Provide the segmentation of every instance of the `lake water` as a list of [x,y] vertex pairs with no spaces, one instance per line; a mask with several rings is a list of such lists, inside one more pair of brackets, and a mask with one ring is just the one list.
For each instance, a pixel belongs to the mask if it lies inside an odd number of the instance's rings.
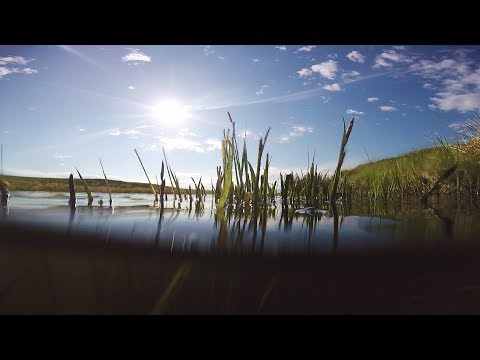
[[431,207],[423,208],[418,201],[398,202],[367,201],[350,205],[338,204],[336,213],[326,206],[314,213],[304,213],[291,207],[284,213],[280,203],[256,214],[243,211],[237,212],[228,208],[222,216],[216,215],[211,196],[206,198],[204,210],[189,209],[189,201],[173,204],[171,195],[161,213],[151,194],[113,194],[113,208],[97,205],[101,197],[108,206],[108,194],[94,193],[94,207],[87,207],[86,194],[77,194],[77,206],[73,212],[68,205],[68,193],[31,192],[12,192],[7,207],[3,207],[0,213],[0,226],[12,224],[55,229],[65,234],[93,235],[106,243],[129,243],[142,246],[159,248],[169,252],[182,253],[288,255],[299,255],[336,252],[356,252],[375,249],[409,248],[416,247],[459,246],[477,241],[477,235],[480,231],[480,213],[476,202],[453,199],[432,199]]

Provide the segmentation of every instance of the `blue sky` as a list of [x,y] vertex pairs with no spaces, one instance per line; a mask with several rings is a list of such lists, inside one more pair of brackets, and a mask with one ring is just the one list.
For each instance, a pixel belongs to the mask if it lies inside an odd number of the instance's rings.
[[216,167],[221,164],[220,140],[229,124],[227,110],[235,120],[238,135],[245,135],[250,156],[255,160],[259,137],[272,127],[265,151],[272,155],[271,172],[305,170],[313,154],[319,167],[326,170],[333,169],[337,159],[343,125],[342,115],[348,123],[352,116],[358,117],[349,141],[344,168],[367,162],[366,148],[371,160],[394,156],[411,150],[431,146],[436,133],[452,139],[452,130],[477,114],[480,108],[480,46],[380,46],[280,45],[184,46],[109,45],[29,46],[0,46],[0,141],[4,146],[4,172],[13,175],[67,177],[77,166],[85,177],[103,177],[97,158],[101,157],[109,178],[133,181],[146,181],[133,149],[138,150],[151,178],[159,175],[164,146],[170,164],[184,185],[191,183],[190,176],[203,178],[206,184],[215,179]]

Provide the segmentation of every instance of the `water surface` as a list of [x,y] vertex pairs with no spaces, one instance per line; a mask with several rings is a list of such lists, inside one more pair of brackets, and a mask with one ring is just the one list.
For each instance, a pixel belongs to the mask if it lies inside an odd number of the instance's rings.
[[338,252],[353,252],[374,249],[450,246],[461,246],[466,243],[475,242],[480,229],[480,212],[475,202],[452,199],[433,199],[429,207],[422,207],[418,201],[398,202],[367,201],[351,204],[338,204],[335,210],[326,205],[312,212],[299,211],[300,206],[291,206],[286,210],[278,203],[255,214],[250,209],[237,211],[230,207],[222,214],[216,214],[211,197],[206,197],[203,209],[195,210],[195,203],[190,207],[189,200],[175,203],[171,195],[162,212],[151,194],[114,194],[113,207],[98,205],[100,197],[108,206],[108,194],[94,193],[94,206],[88,208],[86,194],[78,194],[76,209],[68,207],[68,193],[34,192],[12,192],[7,207],[2,208],[1,225],[12,224],[55,229],[66,234],[92,235],[107,243],[111,241],[160,248],[171,252],[190,253],[254,254],[276,255],[283,254],[308,254]]

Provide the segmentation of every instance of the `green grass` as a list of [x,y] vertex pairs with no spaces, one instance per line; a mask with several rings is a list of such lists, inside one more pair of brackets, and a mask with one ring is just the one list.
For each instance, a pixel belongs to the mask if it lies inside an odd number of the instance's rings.
[[441,183],[437,190],[438,194],[456,194],[460,196],[466,195],[471,196],[478,195],[480,188],[480,166],[478,154],[474,153],[479,149],[470,142],[466,143],[449,144],[439,138],[436,147],[410,152],[394,158],[385,159],[367,164],[363,164],[351,170],[344,170],[342,174],[348,177],[347,186],[354,197],[367,197],[379,199],[388,199],[394,197],[400,197],[411,196],[420,197],[433,188],[446,172],[456,166],[455,171]]

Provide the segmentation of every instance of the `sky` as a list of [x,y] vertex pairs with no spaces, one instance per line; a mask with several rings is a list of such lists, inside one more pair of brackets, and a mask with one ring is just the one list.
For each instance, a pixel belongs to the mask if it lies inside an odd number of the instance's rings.
[[216,180],[216,167],[222,164],[220,146],[224,129],[230,127],[227,110],[235,121],[239,144],[245,139],[251,161],[255,166],[259,139],[271,128],[265,149],[271,156],[270,173],[275,177],[280,172],[305,172],[313,156],[320,169],[332,173],[337,161],[343,127],[343,116],[347,123],[353,117],[357,118],[348,144],[344,168],[432,146],[436,135],[453,140],[453,132],[480,111],[480,46],[340,45],[273,45],[177,45],[114,45],[68,45],[0,46],[0,142],[3,146],[3,173],[11,175],[53,177],[67,177],[78,168],[84,177],[103,178],[98,158],[102,159],[107,175],[111,179],[147,182],[135,153],[137,149],[152,181],[159,176],[164,147],[169,164],[176,173],[182,186],[192,185],[191,176],[207,185]]

